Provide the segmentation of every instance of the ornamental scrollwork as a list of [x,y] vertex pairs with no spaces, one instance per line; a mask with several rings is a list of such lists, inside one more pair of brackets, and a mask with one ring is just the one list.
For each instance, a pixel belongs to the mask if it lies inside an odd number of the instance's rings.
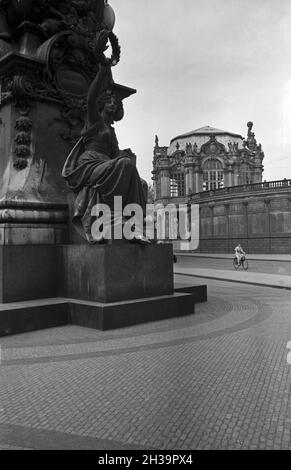
[[186,156],[184,151],[176,151],[171,157],[171,164],[172,166],[179,165],[185,165],[186,161]]
[[[1,92],[1,104],[12,102],[16,108],[26,110],[16,122],[15,148],[14,152],[16,159],[14,166],[19,169],[25,168],[31,152],[32,123],[28,116],[29,110],[35,101],[48,101],[56,103],[59,108],[59,118],[68,128],[60,131],[60,136],[71,144],[75,139],[75,135],[83,127],[86,108],[86,97],[90,84],[95,77],[101,63],[112,66],[117,64],[120,59],[121,50],[118,39],[109,26],[105,24],[104,10],[109,7],[105,0],[0,0],[0,47],[0,58],[11,55],[11,60],[6,67],[5,72],[0,78]],[[105,27],[109,31],[108,38],[112,56],[106,57],[103,51],[98,50],[98,35]],[[26,29],[34,34],[33,52],[26,53],[25,35]],[[114,84],[110,69],[104,88],[108,88]],[[27,119],[27,128],[20,128],[22,117]]]
[[20,116],[16,121],[15,127],[18,131],[22,131],[27,132],[31,131],[33,124],[30,118],[29,118],[25,116]]
[[18,146],[19,145],[26,145],[26,146],[30,145],[31,141],[31,135],[26,132],[19,132],[14,139]]
[[6,17],[5,29],[9,29],[8,33],[15,28],[25,20],[35,24],[41,25],[43,32],[49,36],[53,35],[60,30],[70,29],[90,39],[98,27],[102,24],[105,5],[104,0],[0,0],[0,6]]
[[223,153],[223,154],[226,153],[226,150],[224,145],[216,140],[216,137],[213,135],[211,135],[209,141],[202,145],[201,148],[200,153],[203,154],[207,155]]
[[33,124],[32,120],[28,117],[29,107],[23,107],[19,109],[21,116],[16,119],[15,127],[17,131],[16,135],[14,139],[15,144],[14,153],[16,159],[14,163],[14,167],[18,170],[22,170],[26,168],[28,164],[28,160],[31,156],[31,152],[32,132]]

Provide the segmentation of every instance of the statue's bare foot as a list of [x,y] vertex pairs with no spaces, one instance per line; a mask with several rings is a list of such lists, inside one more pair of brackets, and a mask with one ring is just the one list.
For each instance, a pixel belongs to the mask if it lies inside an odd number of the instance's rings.
[[137,235],[136,235],[134,239],[132,239],[132,243],[136,243],[142,245],[151,245],[151,241],[143,235],[141,234]]

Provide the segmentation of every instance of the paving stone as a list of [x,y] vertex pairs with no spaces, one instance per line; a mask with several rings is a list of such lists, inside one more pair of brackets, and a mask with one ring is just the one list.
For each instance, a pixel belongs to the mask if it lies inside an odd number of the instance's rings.
[[209,302],[196,306],[196,315],[102,333],[84,328],[66,327],[14,336],[1,339],[2,361],[0,368],[0,449],[13,448],[32,448],[37,449],[54,448],[133,449],[137,448],[170,449],[290,449],[291,414],[290,409],[290,382],[291,366],[287,364],[287,342],[291,340],[291,320],[290,311],[291,291],[287,291],[211,280],[208,284]]

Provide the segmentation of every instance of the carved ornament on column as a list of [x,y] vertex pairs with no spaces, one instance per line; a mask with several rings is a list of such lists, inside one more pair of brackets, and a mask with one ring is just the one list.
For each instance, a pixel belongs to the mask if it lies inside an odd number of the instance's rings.
[[188,168],[193,167],[193,157],[189,155],[187,156],[186,154],[185,163],[184,161],[184,166]]
[[73,30],[78,31],[86,29],[88,34],[94,34],[96,27],[101,25],[104,20],[104,14],[105,4],[104,0],[0,0],[0,7],[5,15],[6,25],[2,24],[2,28],[13,30],[25,21],[40,25],[49,37],[54,34],[66,26]]
[[227,152],[231,155],[235,155],[238,154],[239,151],[238,144],[239,146],[238,142],[228,142],[228,146],[229,152]]
[[191,143],[189,142],[190,143],[186,143],[186,147],[185,148],[187,157],[189,155],[191,155],[193,154],[193,147]]
[[185,165],[186,161],[186,156],[184,151],[177,151],[172,155],[171,156],[171,164],[172,166],[179,165]]
[[225,146],[221,143],[217,141],[215,136],[213,135],[211,135],[209,141],[202,145],[201,148],[200,153],[202,153],[206,155],[216,155],[221,153],[225,154],[226,152]]
[[[5,45],[4,50],[0,43],[1,78],[1,104],[19,99],[40,100],[49,100],[58,103],[60,108],[60,118],[68,126],[68,132],[61,132],[62,137],[71,144],[76,140],[76,134],[84,124],[86,102],[86,98],[89,86],[98,71],[100,61],[116,65],[120,59],[120,48],[118,39],[112,31],[109,34],[109,40],[112,50],[111,58],[106,58],[104,54],[96,50],[96,36],[104,26],[104,9],[109,6],[102,0],[0,0],[0,42]],[[23,53],[23,41],[39,44],[34,54]],[[109,68],[108,76],[104,83],[104,89],[115,85]],[[76,124],[80,127],[74,132]],[[116,97],[121,101],[120,96]]]
[[196,141],[193,145],[193,153],[194,155],[198,155],[198,147]]
[[154,166],[159,166],[161,161],[166,161],[168,160],[167,153],[167,147],[155,147],[154,150],[153,158],[153,162]]
[[15,144],[14,151],[14,155],[16,158],[13,165],[16,169],[21,170],[25,169],[27,167],[29,158],[32,157],[31,145],[32,141],[32,135],[33,121],[29,118],[30,107],[27,105],[23,105],[20,107],[18,107],[19,113],[19,117],[16,119],[15,128],[17,131],[16,135],[14,139]]

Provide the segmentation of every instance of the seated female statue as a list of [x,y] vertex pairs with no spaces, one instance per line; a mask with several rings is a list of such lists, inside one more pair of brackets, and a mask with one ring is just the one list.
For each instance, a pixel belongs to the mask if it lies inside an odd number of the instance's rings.
[[[91,232],[93,220],[92,213],[92,208],[98,203],[106,204],[114,214],[114,196],[122,196],[122,208],[129,204],[137,204],[141,207],[144,217],[146,206],[146,197],[142,181],[136,168],[132,153],[129,149],[120,151],[114,129],[112,125],[114,121],[119,120],[123,117],[122,101],[118,103],[113,91],[109,89],[102,91],[104,81],[108,72],[107,67],[100,64],[99,70],[89,89],[87,100],[87,115],[86,124],[81,134],[81,138],[71,152],[65,163],[62,174],[71,190],[77,192],[73,222],[80,233],[91,243],[96,242]],[[143,244],[151,243],[143,235],[143,230],[142,226],[132,241]],[[99,34],[99,47],[105,47],[109,33],[105,30]]]

